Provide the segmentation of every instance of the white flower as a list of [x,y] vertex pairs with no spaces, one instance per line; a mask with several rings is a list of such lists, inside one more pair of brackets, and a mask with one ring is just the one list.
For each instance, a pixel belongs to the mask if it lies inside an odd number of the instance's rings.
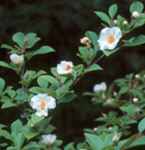
[[137,18],[141,15],[140,14],[138,11],[134,11],[133,13],[132,11],[132,17]]
[[106,91],[107,87],[106,83],[104,82],[102,82],[102,83],[94,85],[93,91],[96,92]]
[[38,94],[34,96],[31,98],[31,100],[30,104],[33,109],[36,110],[36,115],[39,116],[47,116],[48,114],[48,110],[50,109],[54,109],[56,106],[56,101],[54,97],[50,96],[49,96],[46,94]]
[[105,50],[109,49],[107,50],[111,50],[115,48],[116,48],[116,47],[120,40],[122,36],[122,33],[119,27],[113,27],[109,28],[107,27],[103,29],[102,28],[99,39],[98,38],[99,47],[100,45],[100,50]]
[[61,75],[70,74],[73,72],[73,63],[69,61],[61,61],[60,64],[57,65],[57,73]]
[[48,145],[49,145],[53,144],[56,140],[56,135],[54,134],[45,134],[47,135],[42,135],[42,138],[41,143]]
[[12,54],[10,55],[10,59],[12,63],[18,65],[23,63],[24,61],[24,55],[20,55],[13,53],[15,54]]

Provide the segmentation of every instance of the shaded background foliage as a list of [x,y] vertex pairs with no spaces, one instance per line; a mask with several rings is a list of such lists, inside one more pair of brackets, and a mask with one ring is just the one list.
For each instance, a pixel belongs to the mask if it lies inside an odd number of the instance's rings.
[[[79,46],[80,38],[83,37],[85,30],[91,30],[99,32],[101,28],[100,22],[93,12],[95,10],[107,10],[108,6],[113,3],[117,3],[119,5],[121,14],[129,19],[128,6],[134,0],[76,0],[78,1],[70,0],[4,0],[6,1],[0,0],[0,42],[4,43],[9,41],[11,36],[16,32],[36,32],[42,39],[42,44],[46,43],[56,49],[56,53],[48,56],[40,56],[33,59],[28,66],[29,69],[35,69],[37,70],[42,69],[49,70],[50,66],[55,66],[59,61],[64,59],[73,61],[76,63],[80,61],[76,56],[77,48]],[[145,68],[145,57],[144,46],[137,48],[127,48],[123,49],[119,52],[110,57],[105,59],[100,62],[104,69],[101,73],[92,73],[88,76],[85,76],[76,87],[78,94],[84,90],[91,90],[94,83],[101,81],[105,81],[109,84],[116,78],[122,77],[126,74],[133,72],[137,72]],[[93,120],[98,115],[97,113],[99,108],[93,108],[90,101],[87,99],[85,99],[80,96],[80,98],[70,104],[61,105],[55,112],[54,123],[57,129],[56,131],[60,136],[65,138],[67,142],[72,140],[77,139],[82,137],[84,128],[93,127],[97,126]],[[20,110],[11,109],[6,112],[1,110],[0,122],[8,124],[18,117],[15,113]],[[5,69],[0,69],[0,75],[6,78],[7,83],[11,84],[15,84],[17,80],[17,76],[12,72]],[[5,51],[5,50],[1,49],[0,59],[9,59]],[[143,27],[142,29],[136,30],[136,34],[141,32],[145,32]]]

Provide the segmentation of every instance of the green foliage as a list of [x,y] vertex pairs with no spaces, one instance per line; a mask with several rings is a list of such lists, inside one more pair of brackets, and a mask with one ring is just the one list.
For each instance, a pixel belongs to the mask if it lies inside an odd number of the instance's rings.
[[114,18],[117,13],[118,9],[118,8],[117,4],[113,4],[113,5],[109,7],[109,11],[108,12],[111,18]]
[[139,132],[143,133],[142,132],[145,130],[145,118],[144,118],[139,122],[138,127]]
[[46,46],[44,46],[40,48],[35,51],[33,55],[41,55],[49,53],[54,52],[54,49],[50,47]]
[[[17,119],[7,126],[0,124],[0,149],[13,150],[49,150],[58,150],[62,149],[67,150],[114,150],[128,149],[138,146],[145,145],[145,138],[143,133],[145,129],[144,109],[145,107],[145,96],[144,92],[145,72],[136,75],[132,74],[128,75],[124,78],[115,80],[111,85],[107,86],[104,82],[98,85],[95,85],[93,92],[83,92],[77,89],[76,86],[81,79],[90,72],[102,71],[103,69],[98,62],[106,56],[109,56],[118,51],[123,47],[133,47],[145,44],[145,36],[141,34],[134,37],[129,37],[128,34],[135,29],[145,24],[145,14],[143,13],[144,7],[142,3],[136,0],[130,7],[130,12],[132,13],[136,11],[141,14],[135,18],[136,17],[131,16],[130,21],[118,14],[118,5],[114,4],[110,6],[107,13],[100,11],[96,11],[95,13],[100,19],[102,24],[106,26],[112,33],[112,27],[116,26],[122,35],[121,38],[115,37],[114,34],[108,37],[109,32],[103,35],[106,38],[101,44],[107,43],[102,49],[99,41],[102,31],[99,34],[92,31],[87,31],[84,38],[81,41],[81,46],[79,46],[77,55],[80,59],[80,64],[75,64],[69,61],[62,61],[54,67],[50,68],[50,73],[42,70],[29,70],[27,67],[29,60],[37,55],[43,55],[56,51],[49,46],[42,46],[39,48],[35,47],[40,38],[34,33],[29,33],[25,34],[21,32],[14,34],[12,38],[14,45],[2,44],[1,48],[8,49],[10,62],[0,61],[0,66],[15,71],[19,79],[15,85],[8,86],[2,76],[0,79],[0,101],[1,109],[16,108],[19,110]],[[80,141],[75,140],[70,143],[62,145],[62,141],[52,134],[55,130],[54,126],[51,124],[51,120],[54,114],[55,107],[59,107],[60,104],[75,103],[79,97],[85,100],[86,96],[89,98],[91,104],[93,105],[92,110],[94,108],[98,109],[97,117],[94,121],[98,128],[84,129],[84,140]],[[135,127],[134,131],[130,130]]]
[[142,13],[144,9],[144,7],[143,3],[139,1],[136,1],[132,3],[130,7],[130,11],[131,13],[135,11],[140,12],[138,13]]
[[96,11],[95,13],[101,20],[102,21],[110,25],[111,21],[110,23],[111,20],[109,16],[105,13],[104,12]]
[[6,84],[4,79],[0,78],[0,95],[2,93],[5,87],[5,83]]
[[145,44],[145,35],[138,35],[140,36],[133,37],[126,41],[125,42],[125,46],[132,47],[140,45]]

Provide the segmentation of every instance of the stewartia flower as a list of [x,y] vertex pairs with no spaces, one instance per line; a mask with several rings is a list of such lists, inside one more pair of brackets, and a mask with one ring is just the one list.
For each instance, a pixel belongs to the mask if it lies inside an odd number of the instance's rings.
[[19,65],[23,63],[24,61],[24,55],[19,55],[15,53],[14,53],[10,55],[10,59],[13,64]]
[[94,85],[93,91],[96,92],[101,92],[106,91],[107,87],[107,86],[105,82],[102,82],[102,83]]
[[47,135],[42,135],[41,143],[48,145],[52,145],[56,140],[56,135],[54,134],[45,134]]
[[73,63],[69,61],[61,61],[60,64],[57,65],[57,73],[61,75],[70,74],[73,72]]
[[132,13],[132,17],[136,18],[140,17],[140,13],[137,11],[133,11]]
[[107,27],[103,29],[102,28],[99,39],[98,40],[99,45],[100,49],[101,50],[105,50],[109,49],[107,50],[111,50],[115,48],[116,48],[116,47],[120,40],[122,36],[122,33],[119,27],[110,27],[112,28]]
[[56,106],[56,101],[54,97],[50,96],[49,96],[46,94],[38,94],[34,96],[31,98],[31,100],[30,104],[33,109],[36,110],[36,115],[39,116],[47,116],[48,114],[49,109],[54,109]]

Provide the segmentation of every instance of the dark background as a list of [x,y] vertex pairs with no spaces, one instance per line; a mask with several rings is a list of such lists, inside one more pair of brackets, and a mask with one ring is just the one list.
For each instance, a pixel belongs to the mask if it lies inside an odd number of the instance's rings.
[[[48,56],[42,56],[36,57],[32,60],[28,66],[29,69],[35,69],[37,70],[42,69],[49,70],[50,66],[55,66],[59,61],[64,60],[71,60],[76,63],[79,63],[80,61],[76,56],[77,49],[79,45],[80,40],[83,36],[85,31],[88,30],[99,32],[101,28],[100,21],[93,12],[95,10],[107,10],[108,6],[113,3],[117,3],[119,6],[121,14],[129,19],[128,6],[134,0],[0,0],[0,43],[11,43],[11,36],[16,32],[35,32],[42,38],[42,42],[39,44],[47,44],[51,46],[56,49],[56,53]],[[100,62],[104,69],[101,73],[92,73],[84,77],[79,83],[76,88],[80,89],[78,92],[85,90],[92,90],[93,85],[98,82],[105,81],[109,84],[115,79],[120,77],[124,77],[127,73],[138,72],[145,68],[145,52],[144,50],[145,46],[141,46],[136,48],[125,48],[120,51],[112,56],[105,59]],[[64,137],[66,142],[73,140],[77,140],[82,137],[84,128],[93,127],[97,126],[93,120],[95,119],[98,110],[92,106],[90,101],[85,99],[81,97],[74,102],[60,106],[56,111],[54,119],[54,124],[57,128],[56,132],[62,138]],[[8,124],[17,118],[16,114],[18,110],[14,109],[10,109],[7,111],[1,110],[0,122]],[[8,84],[15,84],[18,78],[15,73],[5,69],[0,68],[0,76],[4,77]],[[7,54],[5,50],[1,49],[0,59],[7,60],[8,58]],[[133,34],[134,35],[145,32],[144,27],[136,30]]]

